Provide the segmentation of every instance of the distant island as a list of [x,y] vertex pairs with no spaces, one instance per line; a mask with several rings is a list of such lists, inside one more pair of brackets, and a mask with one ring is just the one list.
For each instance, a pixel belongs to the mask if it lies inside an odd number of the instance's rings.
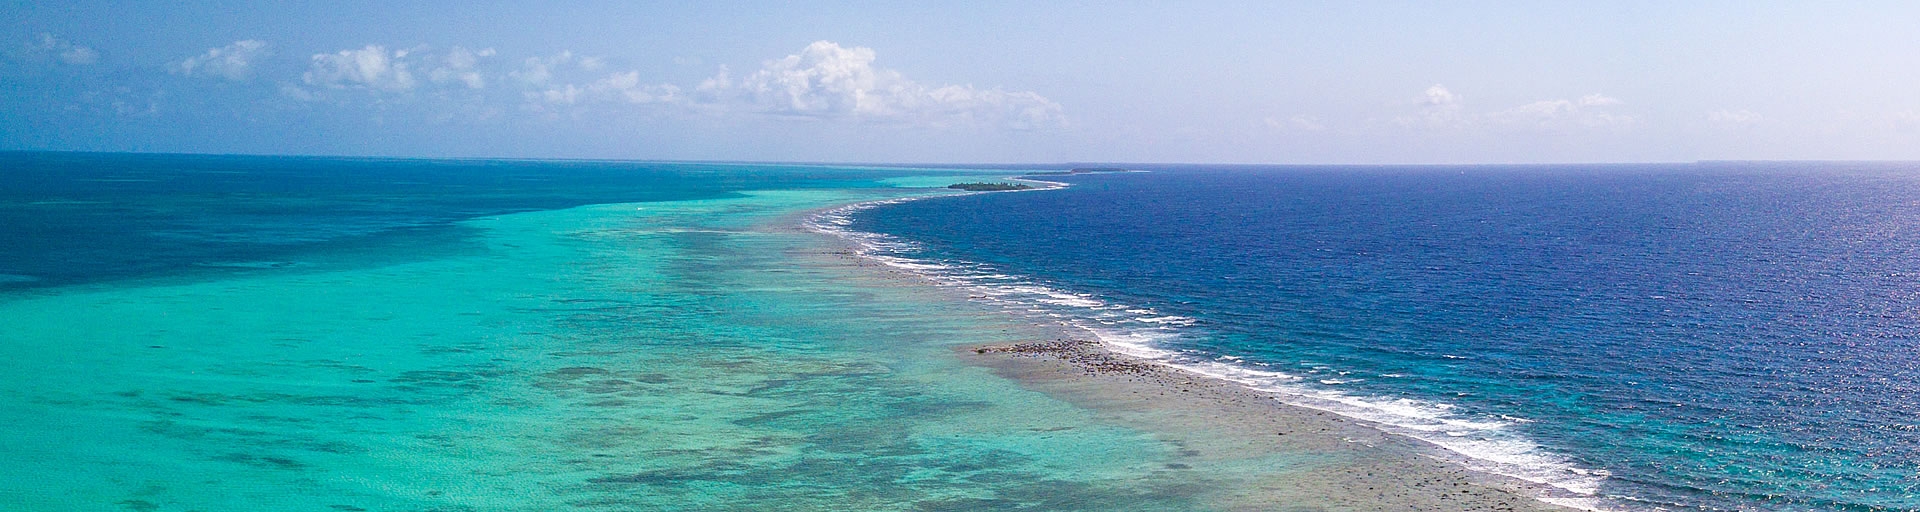
[[1007,183],[1003,182],[999,183],[974,182],[972,183],[959,183],[950,185],[946,188],[970,191],[999,191],[1024,190],[1034,188],[1028,185],[1016,183]]
[[1104,173],[1112,173],[1135,172],[1129,169],[1113,167],[1096,167],[1092,168],[1075,168],[1065,171],[1052,171],[1031,173],[1028,175],[1034,175],[1038,176],[1047,175],[1070,175],[1081,174]]

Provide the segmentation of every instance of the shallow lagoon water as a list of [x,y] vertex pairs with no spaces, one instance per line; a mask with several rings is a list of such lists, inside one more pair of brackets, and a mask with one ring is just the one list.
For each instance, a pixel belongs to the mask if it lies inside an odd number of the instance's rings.
[[[0,386],[0,418],[12,431],[0,439],[0,502],[15,510],[459,510],[1078,509],[1206,509],[1207,491],[1228,475],[1168,469],[1176,449],[1149,433],[1128,429],[955,360],[952,347],[1038,335],[1016,319],[916,287],[890,283],[841,260],[832,239],[792,229],[795,212],[865,199],[931,192],[897,187],[750,192],[736,197],[601,205],[480,217],[461,222],[461,243],[425,257],[343,267],[262,264],[226,276],[121,280],[14,292],[0,300],[0,357],[10,367]],[[1250,464],[1269,471],[1301,462],[1278,459]]]

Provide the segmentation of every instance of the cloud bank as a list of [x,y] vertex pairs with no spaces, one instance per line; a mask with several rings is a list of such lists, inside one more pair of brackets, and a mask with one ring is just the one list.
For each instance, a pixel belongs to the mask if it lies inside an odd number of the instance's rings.
[[843,47],[831,41],[817,41],[795,54],[765,62],[759,70],[733,81],[725,71],[701,84],[697,89],[706,100],[761,113],[793,117],[859,119],[939,125],[982,123],[1002,125],[1019,129],[1033,129],[1061,125],[1064,121],[1062,106],[1035,92],[977,88],[971,85],[928,86],[912,80],[894,70],[874,66],[878,54],[869,47]]
[[254,40],[242,40],[222,47],[210,49],[205,53],[178,61],[169,66],[169,71],[184,76],[196,76],[217,78],[233,81],[244,81],[251,76],[254,62],[268,54],[268,45],[264,41]]
[[[348,101],[355,92],[369,94],[378,99],[457,95],[496,104],[518,102],[520,110],[569,117],[639,108],[682,115],[727,117],[747,116],[942,127],[980,126],[1027,130],[1065,126],[1063,107],[1036,92],[958,85],[930,85],[911,80],[898,71],[876,66],[877,51],[864,47],[845,47],[830,41],[816,41],[791,56],[766,61],[755,71],[735,79],[724,66],[718,73],[690,87],[648,80],[639,70],[611,70],[606,59],[567,51],[521,59],[515,64],[496,62],[494,49],[470,50],[456,46],[441,52],[425,46],[395,50],[379,44],[312,55],[307,69],[297,80],[282,83],[283,95],[304,100],[325,98]],[[242,80],[250,75],[253,60],[266,53],[263,41],[241,41],[174,64],[176,74]]]

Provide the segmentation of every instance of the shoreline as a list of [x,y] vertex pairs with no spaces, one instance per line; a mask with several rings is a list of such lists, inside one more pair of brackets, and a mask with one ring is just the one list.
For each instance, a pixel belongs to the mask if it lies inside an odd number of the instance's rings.
[[964,361],[986,367],[1020,385],[1102,413],[1121,422],[1163,435],[1194,452],[1201,463],[1222,463],[1274,453],[1311,453],[1328,459],[1304,472],[1278,471],[1250,487],[1229,493],[1227,508],[1237,510],[1273,503],[1315,503],[1334,510],[1517,510],[1564,511],[1577,509],[1543,501],[1535,484],[1472,469],[1443,459],[1437,448],[1419,440],[1386,432],[1365,421],[1283,403],[1273,396],[1244,386],[1116,352],[1095,341],[1077,338],[1060,338],[1046,341],[964,347],[955,351]]
[[[1544,511],[1598,510],[1576,500],[1556,499],[1550,486],[1471,468],[1456,460],[1461,456],[1424,440],[1390,432],[1365,420],[1282,402],[1276,395],[1230,381],[1124,353],[1078,326],[1029,321],[1024,338],[955,347],[951,353],[966,365],[984,368],[1020,386],[1089,410],[1120,425],[1136,428],[1178,448],[1184,462],[1168,464],[1171,469],[1190,469],[1199,465],[1228,466],[1279,456],[1313,458],[1297,467],[1254,468],[1244,480],[1217,491],[1221,507],[1230,510],[1259,510],[1305,506],[1304,510],[1513,510]],[[988,192],[962,192],[908,196],[851,203],[800,212],[783,220],[791,229],[821,237],[838,248],[824,254],[884,276],[886,280],[947,296],[948,300],[977,304],[965,291],[864,251],[861,243],[821,219],[836,213],[845,214],[899,202]],[[1063,183],[1012,178],[1044,186],[1004,192],[1032,192],[1069,186]]]

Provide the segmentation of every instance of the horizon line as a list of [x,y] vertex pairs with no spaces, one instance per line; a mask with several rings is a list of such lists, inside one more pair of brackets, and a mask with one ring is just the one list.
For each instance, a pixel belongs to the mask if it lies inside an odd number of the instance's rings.
[[1434,162],[1366,163],[1188,162],[1099,161],[1013,162],[908,162],[784,160],[707,160],[660,158],[453,156],[412,156],[278,153],[224,153],[202,152],[62,150],[39,149],[0,149],[0,153],[87,154],[214,157],[324,158],[349,160],[522,161],[597,162],[688,164],[836,166],[915,169],[1013,167],[1022,170],[1084,167],[1089,166],[1212,166],[1235,167],[1477,167],[1673,165],[1727,164],[1732,163],[1813,164],[1920,164],[1920,160],[1771,159],[1703,159],[1691,161],[1533,162],[1438,163]]

